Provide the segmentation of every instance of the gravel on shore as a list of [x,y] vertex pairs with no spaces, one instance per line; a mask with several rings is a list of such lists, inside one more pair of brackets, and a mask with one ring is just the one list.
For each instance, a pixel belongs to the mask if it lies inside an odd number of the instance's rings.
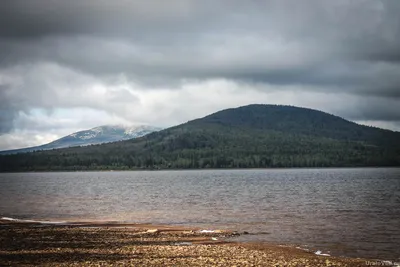
[[115,225],[111,227],[103,225],[57,226],[45,226],[25,224],[4,224],[0,224],[0,266],[351,266],[368,266],[368,261],[361,259],[354,259],[320,256],[291,247],[286,247],[257,243],[241,243],[229,242],[229,236],[237,234],[227,231],[201,232],[196,229],[146,225]]

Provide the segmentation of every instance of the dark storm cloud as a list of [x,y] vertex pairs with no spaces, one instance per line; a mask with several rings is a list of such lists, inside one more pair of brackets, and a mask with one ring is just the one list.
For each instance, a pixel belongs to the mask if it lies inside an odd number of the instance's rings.
[[[111,2],[103,0],[94,0],[80,1],[76,0],[66,1],[36,0],[31,1],[15,0],[6,0],[2,2],[0,35],[9,38],[38,38],[51,35],[65,35],[88,34],[114,36],[118,35],[123,36],[135,37],[150,29],[161,32],[166,29],[173,31],[184,28],[188,28],[188,24],[181,24],[182,20],[190,20],[191,15],[201,15],[201,11],[202,5],[197,4],[196,1],[183,1],[179,0],[163,1],[126,1],[126,0]],[[206,5],[212,6],[209,0]]]
[[398,105],[398,101],[394,100],[388,100],[384,98],[375,98],[373,99],[365,99],[357,103],[355,108],[346,112],[347,118],[354,120],[361,120],[359,121],[365,120],[378,121],[383,121],[400,122],[400,114]]
[[13,122],[15,118],[17,115],[17,109],[14,107],[12,102],[8,101],[10,98],[9,94],[11,89],[7,86],[0,83],[0,135],[8,132],[13,129]]
[[[286,86],[294,90],[346,94],[359,97],[358,105],[343,105],[341,115],[352,119],[392,121],[400,120],[396,107],[400,99],[400,2],[396,0],[346,0],[330,1],[326,0],[204,1],[187,0],[157,1],[121,1],[113,2],[102,0],[77,1],[23,0],[5,0],[0,3],[0,82],[2,114],[0,120],[2,133],[11,129],[14,117],[19,111],[36,107],[48,108],[85,106],[118,113],[121,108],[106,101],[103,96],[76,98],[67,99],[66,94],[54,91],[68,92],[72,95],[80,94],[82,89],[100,81],[109,86],[114,76],[123,75],[127,80],[148,89],[163,87],[179,89],[182,80],[206,81],[212,79],[226,79],[241,84],[254,85],[262,91],[266,89],[258,84],[273,85],[281,89]],[[140,101],[129,90],[122,89],[104,94],[117,100],[130,99],[134,102]]]
[[7,107],[1,107],[0,110],[0,135],[8,132],[12,130],[14,125],[13,126],[13,121],[17,114],[16,115],[16,111]]

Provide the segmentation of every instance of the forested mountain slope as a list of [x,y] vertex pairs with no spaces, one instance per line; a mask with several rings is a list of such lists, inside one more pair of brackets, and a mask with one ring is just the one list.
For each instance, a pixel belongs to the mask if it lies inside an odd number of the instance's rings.
[[363,126],[326,113],[314,110],[289,106],[263,105],[251,105],[237,108],[224,110],[196,120],[131,140],[105,144],[38,152],[16,155],[0,156],[0,171],[58,170],[119,169],[200,168],[249,168],[272,167],[335,167],[358,166],[400,166],[400,133],[371,127]]

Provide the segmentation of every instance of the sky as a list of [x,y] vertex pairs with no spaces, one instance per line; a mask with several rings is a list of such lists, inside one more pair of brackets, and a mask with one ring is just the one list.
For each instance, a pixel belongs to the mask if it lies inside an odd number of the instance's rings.
[[2,0],[0,4],[0,150],[19,148],[43,144],[77,131],[107,124],[147,124],[162,127],[173,126],[223,109],[252,104],[284,104],[318,109],[358,123],[400,131],[400,15],[400,0],[253,0],[247,1],[231,0],[209,1],[184,0],[110,1],[102,0],[70,1],[36,0]]

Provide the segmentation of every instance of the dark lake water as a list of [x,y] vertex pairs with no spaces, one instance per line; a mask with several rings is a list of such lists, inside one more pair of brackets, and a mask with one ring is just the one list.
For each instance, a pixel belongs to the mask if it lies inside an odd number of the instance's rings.
[[281,244],[291,244],[336,255],[385,259],[400,261],[400,168],[363,168],[359,169],[303,169],[165,171],[114,172],[84,172],[20,173],[0,174],[0,217],[43,220],[108,220],[200,226],[206,229],[230,229],[252,233],[238,238],[242,241],[262,241]]

